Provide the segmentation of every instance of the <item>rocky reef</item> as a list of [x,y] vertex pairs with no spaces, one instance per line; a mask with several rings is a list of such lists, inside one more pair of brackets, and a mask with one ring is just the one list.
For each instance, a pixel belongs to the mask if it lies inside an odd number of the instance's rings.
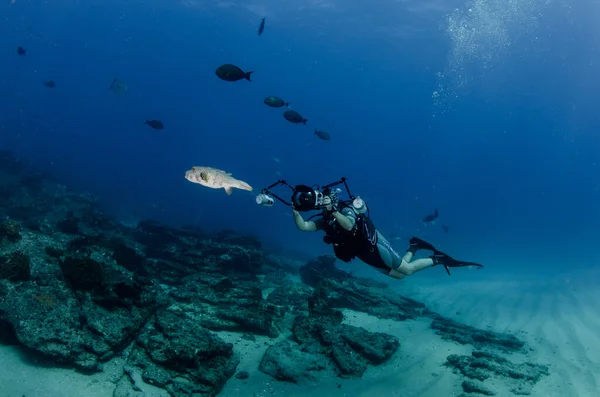
[[547,367],[531,364],[514,364],[503,356],[527,352],[525,344],[514,336],[476,329],[453,321],[429,310],[423,303],[402,296],[373,281],[352,276],[336,267],[334,256],[320,256],[299,267],[286,258],[264,251],[258,238],[225,231],[210,235],[194,227],[173,227],[146,219],[133,228],[120,224],[100,210],[92,197],[72,192],[43,175],[26,170],[10,153],[0,152],[0,256],[0,343],[18,345],[35,357],[88,373],[102,371],[110,360],[122,361],[122,374],[115,382],[115,397],[144,397],[137,383],[141,380],[166,390],[171,396],[216,396],[230,378],[246,379],[248,372],[237,372],[239,361],[232,344],[219,337],[220,331],[235,332],[250,340],[259,335],[271,339],[258,369],[279,381],[298,383],[327,376],[360,378],[370,366],[382,365],[403,347],[395,336],[346,324],[341,309],[349,309],[396,321],[429,319],[433,330],[443,339],[474,348],[470,356],[450,355],[444,365],[463,378],[463,391],[469,395],[495,395],[493,379],[506,382],[515,395],[527,394],[541,377],[548,374]]

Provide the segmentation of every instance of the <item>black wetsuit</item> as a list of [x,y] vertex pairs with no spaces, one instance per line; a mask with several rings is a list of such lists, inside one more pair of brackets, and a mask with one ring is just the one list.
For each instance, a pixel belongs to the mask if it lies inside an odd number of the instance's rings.
[[337,258],[345,262],[349,262],[356,257],[367,264],[386,274],[389,272],[392,266],[386,264],[380,253],[380,236],[373,223],[366,214],[358,214],[350,207],[344,207],[338,212],[354,220],[354,225],[351,231],[344,230],[330,213],[324,213],[322,219],[315,222],[319,230],[325,231],[326,235],[324,239],[325,242],[333,245],[334,252]]

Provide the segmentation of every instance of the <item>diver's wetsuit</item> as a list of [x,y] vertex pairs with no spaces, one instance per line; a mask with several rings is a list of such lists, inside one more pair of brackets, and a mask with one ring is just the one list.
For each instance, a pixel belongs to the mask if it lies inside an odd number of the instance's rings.
[[353,225],[353,229],[349,231],[344,230],[332,216],[331,214],[324,214],[322,219],[314,221],[318,229],[325,231],[326,235],[323,240],[329,244],[333,244],[335,254],[338,259],[347,262],[357,257],[362,261],[383,273],[388,274],[390,270],[399,268],[402,263],[402,257],[392,248],[390,244],[376,229],[372,221],[364,214],[358,214],[350,207],[343,207],[339,212],[352,220]]

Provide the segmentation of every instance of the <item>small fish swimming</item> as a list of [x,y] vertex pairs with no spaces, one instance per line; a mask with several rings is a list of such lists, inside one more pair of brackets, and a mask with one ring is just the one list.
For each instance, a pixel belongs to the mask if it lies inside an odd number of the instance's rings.
[[56,86],[55,82],[52,80],[48,81],[43,83],[46,87],[53,88]]
[[248,191],[252,191],[253,189],[249,184],[243,181],[236,179],[231,176],[232,174],[225,171],[210,167],[198,166],[193,166],[190,170],[186,171],[185,178],[192,183],[197,183],[203,186],[215,189],[223,188],[228,195],[232,195],[232,188],[235,188]]
[[449,231],[449,227],[444,225],[441,226],[441,227],[445,233],[448,233]]
[[269,96],[264,99],[264,103],[269,106],[275,108],[283,107],[284,106],[289,107],[290,102],[286,102],[282,99],[278,97],[274,96]]
[[116,94],[121,94],[127,91],[128,87],[126,83],[116,78],[114,78],[109,88],[112,91]]
[[423,218],[422,221],[424,223],[434,223],[434,222],[439,216],[438,210],[436,209],[435,208],[434,213],[428,215]]
[[162,121],[158,120],[147,120],[146,119],[145,124],[150,126],[152,128],[158,130],[160,130],[164,129],[164,125]]
[[283,113],[284,118],[289,121],[295,124],[299,124],[301,123],[306,125],[306,123],[308,120],[303,118],[299,113],[293,110],[288,110]]
[[27,50],[20,46],[17,49],[17,53],[20,57],[21,56],[25,55]]
[[330,141],[331,137],[330,136],[327,132],[317,130],[316,128],[314,133],[321,139],[326,141]]
[[249,72],[245,72],[237,66],[230,64],[225,64],[218,67],[215,72],[218,77],[222,80],[232,82],[244,79],[251,81],[251,74],[255,72],[251,71]]
[[265,18],[262,18],[258,31],[258,35],[260,36],[264,32],[265,24]]

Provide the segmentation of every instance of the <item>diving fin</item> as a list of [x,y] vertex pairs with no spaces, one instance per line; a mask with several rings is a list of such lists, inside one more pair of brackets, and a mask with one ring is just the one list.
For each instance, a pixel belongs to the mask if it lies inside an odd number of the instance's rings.
[[412,237],[410,240],[410,246],[409,251],[413,252],[413,255],[416,251],[421,250],[429,250],[434,252],[434,254],[438,252],[438,250],[431,244],[417,237]]
[[450,274],[449,267],[466,267],[473,266],[479,268],[483,268],[483,265],[477,263],[465,261],[459,261],[440,251],[436,251],[430,258],[434,261],[434,266],[439,265],[443,265],[449,276]]

